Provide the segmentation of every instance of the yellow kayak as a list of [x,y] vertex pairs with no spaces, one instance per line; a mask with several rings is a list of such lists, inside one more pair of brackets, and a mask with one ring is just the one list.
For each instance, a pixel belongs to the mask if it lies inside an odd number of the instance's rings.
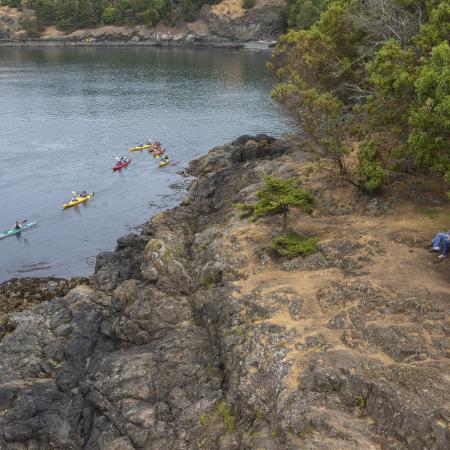
[[150,148],[154,145],[152,144],[147,144],[149,145],[137,146],[129,149],[129,152],[139,151]]
[[165,166],[169,164],[171,160],[169,157],[168,159],[161,161],[160,160],[159,166],[160,168]]
[[62,205],[62,206],[64,209],[78,205],[85,202],[90,199],[94,196],[94,192],[93,192],[84,197],[77,196],[75,201],[72,201],[72,200]]

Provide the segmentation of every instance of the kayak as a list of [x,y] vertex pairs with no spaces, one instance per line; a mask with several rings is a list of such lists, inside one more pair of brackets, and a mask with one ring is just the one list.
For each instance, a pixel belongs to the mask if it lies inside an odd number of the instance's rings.
[[150,148],[151,146],[152,148],[152,144],[146,144],[148,145],[137,146],[129,149],[130,152],[139,151]]
[[171,160],[170,157],[166,160],[160,161],[159,166],[160,168],[165,166],[169,164]]
[[94,192],[93,192],[84,197],[77,196],[76,199],[76,201],[72,201],[72,200],[62,205],[62,206],[64,209],[78,205],[85,202],[90,199],[94,196]]
[[18,234],[29,229],[37,224],[37,222],[29,222],[29,223],[22,224],[20,229],[18,229],[12,228],[6,231],[2,232],[0,232],[0,239],[6,238],[6,237]]
[[133,160],[129,160],[129,161],[116,164],[112,169],[114,171],[116,171],[128,166],[131,162]]

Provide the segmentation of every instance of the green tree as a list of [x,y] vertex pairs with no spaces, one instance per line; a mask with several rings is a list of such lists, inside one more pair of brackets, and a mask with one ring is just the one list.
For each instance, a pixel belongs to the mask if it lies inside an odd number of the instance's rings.
[[106,24],[116,24],[119,16],[119,11],[116,7],[112,6],[108,6],[103,10],[102,17],[102,21]]
[[288,223],[288,215],[291,208],[296,208],[306,214],[312,214],[315,202],[314,198],[310,192],[300,186],[300,180],[295,177],[283,179],[274,177],[269,175],[263,175],[262,180],[262,187],[256,192],[257,201],[252,204],[242,204],[237,206],[244,211],[244,217],[249,217],[254,220],[264,216],[277,215],[282,215],[283,231],[286,232]]
[[322,157],[330,158],[336,165],[342,174],[348,173],[344,158],[351,152],[350,129],[349,124],[345,122],[343,112],[343,103],[330,92],[320,93],[316,88],[312,88],[299,77],[293,77],[289,82],[279,84],[273,92],[273,97],[281,103],[287,110],[300,130],[305,134],[307,139],[305,143],[309,151]]
[[295,0],[288,2],[288,27],[295,30],[306,29],[315,23],[319,18],[322,11],[324,10],[328,0]]
[[363,144],[357,155],[358,163],[355,172],[355,176],[358,181],[358,185],[362,188],[362,190],[370,194],[380,191],[383,185],[384,181],[388,174],[387,170],[383,168],[382,163],[383,162],[381,148],[382,147],[379,141],[375,139],[372,139],[368,142]]
[[410,119],[411,130],[408,141],[409,147],[415,159],[420,165],[434,172],[443,174],[450,180],[450,48],[448,42],[443,42],[433,49],[430,61],[422,67],[415,83],[417,100],[411,108]]

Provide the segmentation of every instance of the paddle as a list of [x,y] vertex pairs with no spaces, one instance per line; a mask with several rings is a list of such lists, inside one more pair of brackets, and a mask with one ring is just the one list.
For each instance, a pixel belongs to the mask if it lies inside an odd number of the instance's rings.
[[21,220],[20,225],[21,225],[28,222],[28,219],[26,219],[22,221]]

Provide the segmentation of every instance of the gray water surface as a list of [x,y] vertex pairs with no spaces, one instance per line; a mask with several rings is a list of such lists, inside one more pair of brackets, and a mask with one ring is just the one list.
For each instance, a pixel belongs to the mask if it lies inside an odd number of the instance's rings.
[[[70,276],[91,274],[98,251],[114,249],[117,238],[149,219],[159,209],[172,206],[179,201],[180,193],[169,186],[183,181],[175,172],[184,168],[190,160],[223,143],[243,134],[265,133],[278,135],[287,130],[288,124],[270,97],[273,81],[264,69],[267,55],[211,50],[122,48],[118,49],[89,48],[0,49],[0,231],[7,229],[18,219],[36,220],[39,225],[19,236],[0,240],[0,281],[16,276]],[[158,139],[166,146],[174,164],[161,170],[147,153],[132,153],[133,163],[120,173],[112,173],[113,158],[127,153],[128,148],[141,142],[147,138]],[[60,205],[71,198],[71,190],[95,191],[95,197],[86,204],[63,211]]]

